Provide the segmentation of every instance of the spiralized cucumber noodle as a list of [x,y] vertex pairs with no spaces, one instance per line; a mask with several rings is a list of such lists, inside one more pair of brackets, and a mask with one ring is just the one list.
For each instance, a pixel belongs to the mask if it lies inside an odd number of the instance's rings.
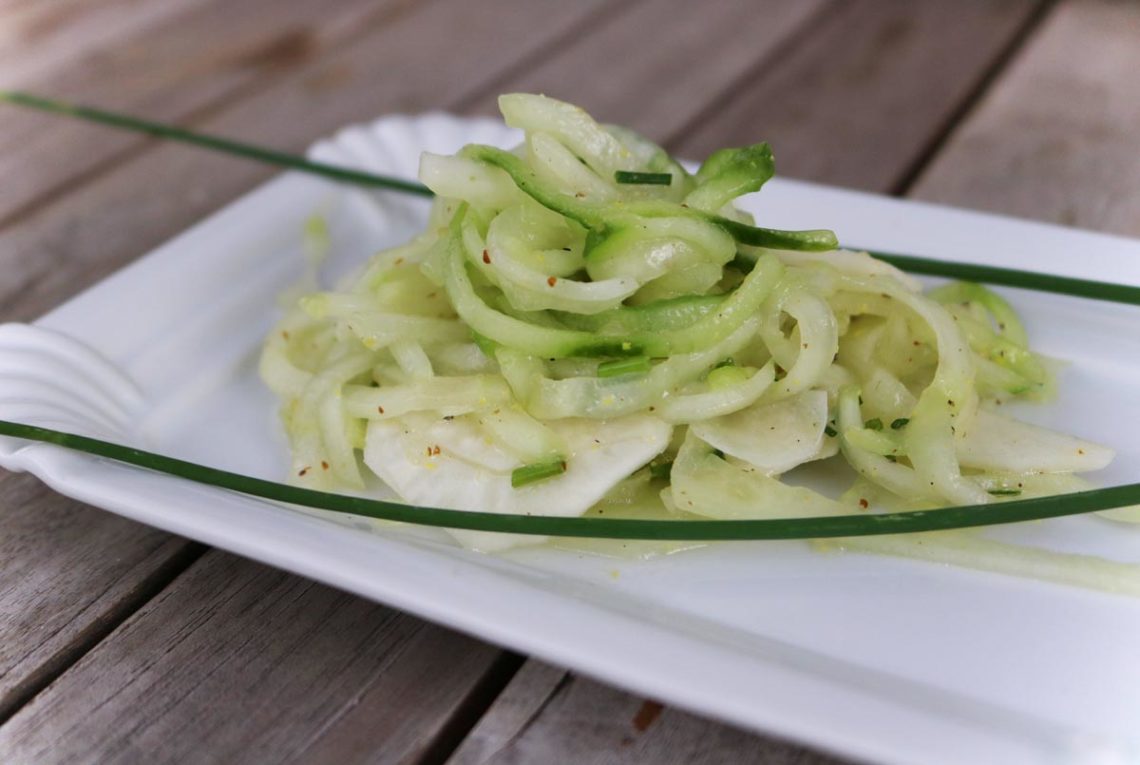
[[[425,232],[412,241],[378,254],[343,288],[306,295],[268,336],[261,361],[262,377],[283,401],[282,417],[293,450],[292,481],[309,488],[361,491],[376,475],[406,502],[439,507],[568,516],[595,514],[638,517],[771,518],[976,504],[1080,490],[1088,485],[1076,474],[1105,467],[1114,454],[1106,447],[1016,421],[996,405],[1015,399],[1046,401],[1053,391],[1052,363],[1030,349],[1027,330],[1004,298],[977,283],[950,283],[925,292],[915,279],[865,253],[840,250],[831,231],[783,231],[760,227],[732,201],[760,189],[775,171],[767,144],[717,151],[692,174],[662,149],[627,129],[600,125],[576,106],[541,96],[514,94],[499,99],[507,123],[524,131],[525,141],[512,151],[471,144],[452,156],[423,155],[419,179],[436,193]],[[796,467],[826,459],[851,487],[832,497],[783,478]],[[455,532],[463,543],[490,550],[520,541],[515,536]]]

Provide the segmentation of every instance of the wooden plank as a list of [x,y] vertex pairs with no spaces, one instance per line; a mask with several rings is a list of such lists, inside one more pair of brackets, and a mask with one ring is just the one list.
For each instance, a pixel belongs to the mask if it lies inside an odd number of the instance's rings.
[[[497,649],[349,595],[232,556],[213,553],[208,564],[202,560],[75,665],[49,692],[42,694],[1,730],[0,761],[54,763],[125,761],[165,762],[208,761],[415,762],[424,754],[469,691],[488,672]],[[346,753],[340,733],[345,727],[368,734],[354,739],[359,746]]]
[[919,198],[1140,237],[1140,4],[1090,0],[1063,4],[1051,16],[1034,45],[1015,60],[1009,72],[986,97],[919,180],[912,193]]
[[485,716],[448,761],[446,765],[491,765],[511,763],[684,763],[692,765],[719,763],[764,763],[768,765],[837,765],[841,761],[795,746],[690,715],[582,678],[569,676],[559,670],[532,660],[518,673],[489,714]]
[[[69,59],[68,65],[20,85],[52,96],[129,112],[141,112],[162,120],[182,120],[216,107],[252,87],[263,87],[362,33],[372,24],[400,11],[409,0],[347,0],[329,5],[300,0],[181,0],[182,12],[158,18],[150,26],[127,25],[131,36],[104,41],[103,46]],[[0,112],[0,175],[21,181],[0,185],[0,222],[8,221],[52,193],[146,143],[147,139],[127,132],[93,127],[4,105]],[[115,19],[101,20],[113,29]]]
[[96,642],[153,594],[194,552],[193,546],[155,530],[112,516],[93,513],[80,504],[60,497],[37,480],[8,474],[0,477],[0,559],[4,574],[0,579],[0,721],[71,663],[76,653]]
[[767,140],[774,146],[780,175],[870,190],[889,191],[925,153],[928,143],[959,110],[1039,6],[1030,0],[939,0],[917,3],[906,0],[850,0],[819,18],[812,28],[731,89],[670,143],[679,154],[700,159],[718,147]]

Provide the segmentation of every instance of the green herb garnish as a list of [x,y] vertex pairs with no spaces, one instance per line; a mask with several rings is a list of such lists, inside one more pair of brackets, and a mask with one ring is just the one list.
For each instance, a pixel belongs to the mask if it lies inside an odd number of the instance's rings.
[[517,488],[562,474],[566,471],[567,464],[565,460],[558,460],[549,462],[525,465],[512,471],[511,478],[511,484],[513,488]]
[[891,429],[896,430],[900,429],[909,423],[909,418],[897,418],[890,423]]
[[614,173],[615,180],[618,184],[635,185],[656,185],[667,186],[672,184],[672,174],[668,173],[638,172],[618,170]]

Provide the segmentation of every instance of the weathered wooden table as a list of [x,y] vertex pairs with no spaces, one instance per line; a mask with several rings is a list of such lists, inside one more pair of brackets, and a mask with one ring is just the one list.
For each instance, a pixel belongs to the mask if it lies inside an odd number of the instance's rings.
[[[521,0],[0,0],[0,86],[34,89],[295,151],[341,125],[391,112],[491,113],[499,91],[537,90],[578,102],[609,121],[630,124],[684,156],[700,158],[715,147],[766,139],[775,146],[783,175],[1140,236],[1140,4],[1105,0],[920,2],[901,0],[675,0],[544,2]],[[302,579],[144,527],[56,495],[30,476],[0,476],[0,762],[719,762],[834,763],[829,757],[670,709]],[[27,321],[95,282],[272,175],[256,164],[10,109],[0,111],[0,319]]]

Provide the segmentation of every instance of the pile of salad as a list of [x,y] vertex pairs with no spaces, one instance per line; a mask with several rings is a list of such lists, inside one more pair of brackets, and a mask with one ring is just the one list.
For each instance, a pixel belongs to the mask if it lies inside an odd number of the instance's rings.
[[[775,171],[768,144],[716,151],[692,174],[655,144],[626,129],[599,124],[578,107],[543,96],[512,93],[499,99],[505,122],[526,132],[524,142],[512,151],[472,144],[452,156],[423,155],[419,177],[436,195],[425,232],[409,243],[380,253],[342,289],[306,295],[268,336],[261,361],[262,377],[283,401],[282,416],[293,449],[292,481],[313,488],[362,491],[371,472],[409,504],[559,517],[596,513],[743,519],[976,504],[1084,489],[1079,473],[1105,467],[1114,455],[1109,448],[1015,420],[999,406],[1010,399],[1046,400],[1053,387],[1051,362],[1030,350],[1026,330],[1006,299],[975,283],[949,283],[924,292],[918,281],[868,254],[839,249],[833,232],[764,229],[732,202],[759,190]],[[825,460],[851,484],[844,494],[829,497],[784,477],[799,466]],[[465,543],[488,549],[522,541],[518,537],[455,532]]]

